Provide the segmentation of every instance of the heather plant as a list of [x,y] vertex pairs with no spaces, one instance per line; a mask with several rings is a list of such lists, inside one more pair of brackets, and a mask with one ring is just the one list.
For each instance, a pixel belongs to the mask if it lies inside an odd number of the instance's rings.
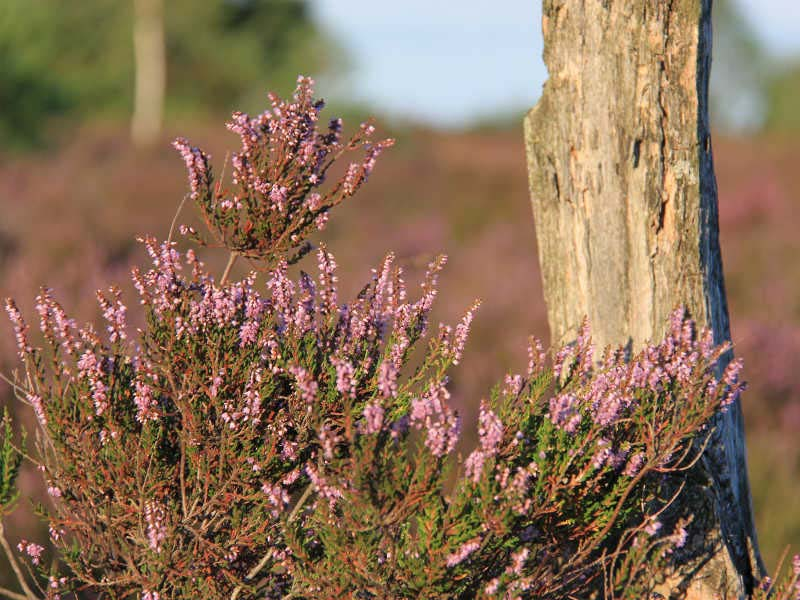
[[[692,532],[692,517],[675,501],[702,451],[710,418],[740,394],[739,361],[716,373],[727,347],[713,347],[710,331],[697,331],[682,310],[674,313],[664,340],[632,356],[611,347],[596,356],[586,323],[576,343],[558,350],[549,365],[540,342],[531,339],[526,373],[507,376],[480,405],[477,446],[463,458],[455,453],[462,425],[448,393],[449,370],[461,360],[478,304],[470,306],[456,327],[428,323],[444,258],[431,262],[418,295],[411,294],[395,257],[389,253],[355,299],[340,302],[335,259],[323,245],[316,249],[316,273],[290,277],[289,265],[312,252],[306,236],[324,226],[330,209],[358,191],[391,140],[372,142],[373,128],[366,124],[345,144],[339,119],[318,128],[322,103],[314,100],[311,80],[301,77],[291,102],[272,97],[272,108],[255,118],[237,112],[227,126],[241,137],[242,149],[231,157],[231,179],[214,179],[207,154],[180,138],[175,144],[189,171],[190,196],[208,228],[207,235],[182,226],[189,247],[142,237],[152,266],[132,271],[146,323],[134,336],[126,324],[127,309],[117,288],[96,294],[106,325],[79,327],[45,288],[36,300],[42,344],[35,346],[27,324],[11,299],[6,302],[24,369],[12,384],[21,400],[31,406],[37,418],[35,450],[25,455],[39,467],[51,501],[39,511],[50,527],[50,549],[25,539],[17,543],[22,562],[0,535],[25,595],[0,591],[11,598],[63,598],[84,593],[101,598],[447,598],[643,598],[667,574]],[[6,419],[0,465],[0,500],[5,511],[14,502],[13,480],[21,461]],[[197,245],[224,248],[231,258],[219,280],[199,260]],[[246,258],[254,270],[240,280],[230,279],[235,258]],[[356,155],[336,181],[328,182],[334,161],[345,155]],[[781,591],[787,599],[798,578],[798,566]]]

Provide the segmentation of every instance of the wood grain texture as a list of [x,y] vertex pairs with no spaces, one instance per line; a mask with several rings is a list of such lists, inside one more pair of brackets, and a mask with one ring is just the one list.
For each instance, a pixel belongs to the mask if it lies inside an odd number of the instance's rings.
[[[731,339],[718,236],[717,192],[708,119],[708,86],[711,56],[711,0],[544,0],[542,25],[545,42],[544,58],[550,75],[540,100],[524,119],[530,188],[551,334],[554,345],[571,342],[585,314],[589,316],[596,346],[628,344],[634,349],[663,336],[670,311],[684,304],[698,324],[712,326],[718,343]],[[716,433],[703,459],[709,477],[706,486],[685,495],[694,502],[710,502],[711,511],[697,505],[706,543],[717,546],[709,560],[680,584],[671,579],[669,593],[681,588],[691,598],[743,598],[763,571],[754,529],[747,474],[741,409],[738,402],[718,419]]]

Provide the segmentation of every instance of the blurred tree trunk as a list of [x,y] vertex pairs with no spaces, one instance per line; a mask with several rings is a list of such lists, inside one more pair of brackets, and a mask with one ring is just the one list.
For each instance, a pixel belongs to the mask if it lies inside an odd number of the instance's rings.
[[134,107],[131,128],[132,139],[137,146],[144,147],[149,146],[156,142],[161,131],[165,98],[166,76],[166,66],[163,9],[163,0],[134,0],[134,10],[133,34],[135,59],[135,88]]
[[[550,74],[539,103],[526,115],[525,130],[530,185],[549,322],[554,345],[572,341],[584,315],[589,315],[596,346],[628,344],[635,349],[663,335],[670,311],[682,303],[699,325],[711,325],[718,343],[731,339],[718,238],[717,192],[709,133],[708,96],[711,50],[711,0],[543,0],[544,59]],[[716,432],[703,460],[707,481],[680,496],[695,516],[694,530],[703,534],[708,545],[696,551],[697,558],[664,585],[664,596],[687,590],[689,599],[743,598],[763,572],[753,524],[741,409],[738,402],[718,418]]]

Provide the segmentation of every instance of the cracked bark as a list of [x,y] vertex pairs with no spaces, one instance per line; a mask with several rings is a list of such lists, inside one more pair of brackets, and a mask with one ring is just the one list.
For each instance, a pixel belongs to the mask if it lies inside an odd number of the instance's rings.
[[[524,119],[530,186],[551,335],[554,345],[572,341],[584,315],[590,318],[596,344],[638,346],[663,336],[669,312],[683,303],[700,325],[711,325],[718,343],[731,339],[718,238],[717,193],[710,139],[707,96],[711,51],[711,0],[544,0],[542,25],[545,42],[544,58],[550,75],[540,100]],[[706,484],[684,495],[698,517],[702,551],[662,587],[661,594],[700,599],[746,597],[763,571],[754,529],[747,472],[741,409],[738,402],[717,420],[714,438],[704,457]]]

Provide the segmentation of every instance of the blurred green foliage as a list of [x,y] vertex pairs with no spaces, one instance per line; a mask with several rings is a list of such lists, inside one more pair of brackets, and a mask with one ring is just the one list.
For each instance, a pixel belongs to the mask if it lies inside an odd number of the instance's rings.
[[734,0],[714,0],[713,12],[714,41],[711,86],[711,115],[716,126],[725,131],[764,131],[772,133],[797,133],[800,129],[800,114],[798,110],[800,94],[800,61],[796,58],[782,60],[770,54],[747,20]]
[[766,91],[767,107],[765,123],[765,129],[771,132],[780,133],[787,133],[796,135],[800,130],[800,62],[796,61],[785,66],[775,75],[771,79]]
[[[30,146],[40,140],[42,128],[50,117],[58,114],[71,118],[127,118],[131,111],[134,89],[133,0],[82,0],[73,3],[60,0],[4,0],[0,5],[0,88],[0,146]],[[268,88],[283,94],[291,89],[298,72],[309,74],[327,70],[336,51],[333,42],[321,32],[312,19],[308,1],[243,0],[168,0],[164,1],[167,66],[167,112],[189,113],[193,116],[217,113],[235,107],[263,106],[263,94]]]

